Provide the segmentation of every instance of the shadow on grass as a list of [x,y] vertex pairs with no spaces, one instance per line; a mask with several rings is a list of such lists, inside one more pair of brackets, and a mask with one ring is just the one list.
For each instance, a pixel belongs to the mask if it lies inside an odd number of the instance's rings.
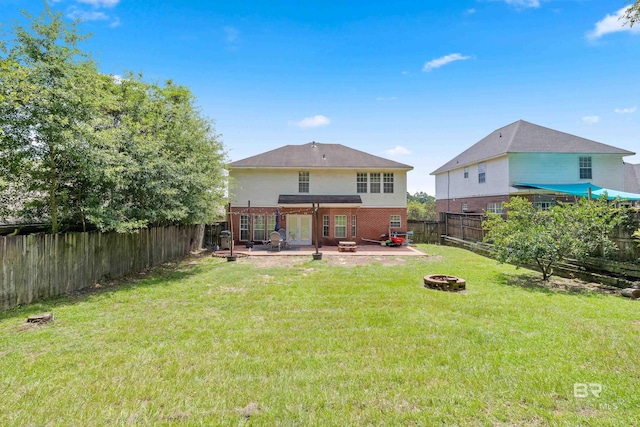
[[501,274],[498,279],[500,284],[508,286],[518,287],[533,292],[537,292],[547,294],[567,294],[587,296],[610,295],[618,295],[621,290],[609,286],[585,282],[575,279],[571,279],[552,276],[548,281],[543,281],[541,277],[528,274]]
[[24,317],[37,313],[51,312],[58,308],[68,306],[87,301],[93,295],[110,294],[119,292],[167,285],[172,281],[179,281],[200,274],[204,269],[209,270],[219,268],[227,264],[226,262],[204,265],[196,260],[211,255],[207,251],[206,255],[191,255],[168,262],[114,279],[105,278],[100,284],[91,286],[62,295],[36,301],[30,304],[17,306],[0,312],[0,320]]

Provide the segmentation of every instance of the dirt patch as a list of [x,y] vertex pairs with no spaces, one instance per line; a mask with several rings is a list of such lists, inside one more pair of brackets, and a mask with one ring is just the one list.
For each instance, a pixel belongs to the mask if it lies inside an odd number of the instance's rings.
[[576,293],[595,293],[613,295],[621,295],[621,289],[614,287],[597,283],[581,281],[582,280],[557,277],[552,277],[547,281],[543,281],[541,278],[529,276],[510,277],[507,284],[521,287],[527,289],[545,292]]

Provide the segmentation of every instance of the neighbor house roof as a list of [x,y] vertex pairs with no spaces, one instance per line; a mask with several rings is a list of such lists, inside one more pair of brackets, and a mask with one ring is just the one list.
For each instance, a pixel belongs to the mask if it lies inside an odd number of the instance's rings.
[[623,164],[624,168],[624,190],[629,192],[636,193],[640,193],[640,164],[631,164],[626,162]]
[[233,162],[228,166],[232,169],[237,168],[356,168],[397,169],[410,170],[414,167],[373,155],[338,144],[326,144],[313,142],[302,145],[289,145],[254,156]]
[[624,156],[636,154],[633,152],[555,130],[524,121],[520,120],[496,130],[430,174],[434,175],[510,153],[574,153],[597,154],[620,154]]

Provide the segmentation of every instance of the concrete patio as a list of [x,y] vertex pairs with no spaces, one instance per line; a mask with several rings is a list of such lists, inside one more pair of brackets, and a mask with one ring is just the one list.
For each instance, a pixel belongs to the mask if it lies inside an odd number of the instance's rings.
[[[338,246],[324,246],[317,249],[325,256],[342,256],[346,257],[359,256],[426,256],[426,254],[411,246],[390,247],[372,244],[358,245],[357,252],[338,252]],[[257,244],[251,249],[244,247],[237,246],[233,251],[234,255],[249,256],[309,256],[315,252],[315,246],[295,246],[277,251],[270,251],[267,246]],[[229,250],[215,252],[215,256],[226,256],[230,254]]]

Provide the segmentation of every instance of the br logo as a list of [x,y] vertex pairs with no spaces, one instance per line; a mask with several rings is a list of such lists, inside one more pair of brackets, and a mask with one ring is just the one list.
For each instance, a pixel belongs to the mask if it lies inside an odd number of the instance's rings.
[[574,383],[574,397],[579,398],[586,398],[592,396],[598,398],[602,392],[603,388],[602,384],[598,383]]

